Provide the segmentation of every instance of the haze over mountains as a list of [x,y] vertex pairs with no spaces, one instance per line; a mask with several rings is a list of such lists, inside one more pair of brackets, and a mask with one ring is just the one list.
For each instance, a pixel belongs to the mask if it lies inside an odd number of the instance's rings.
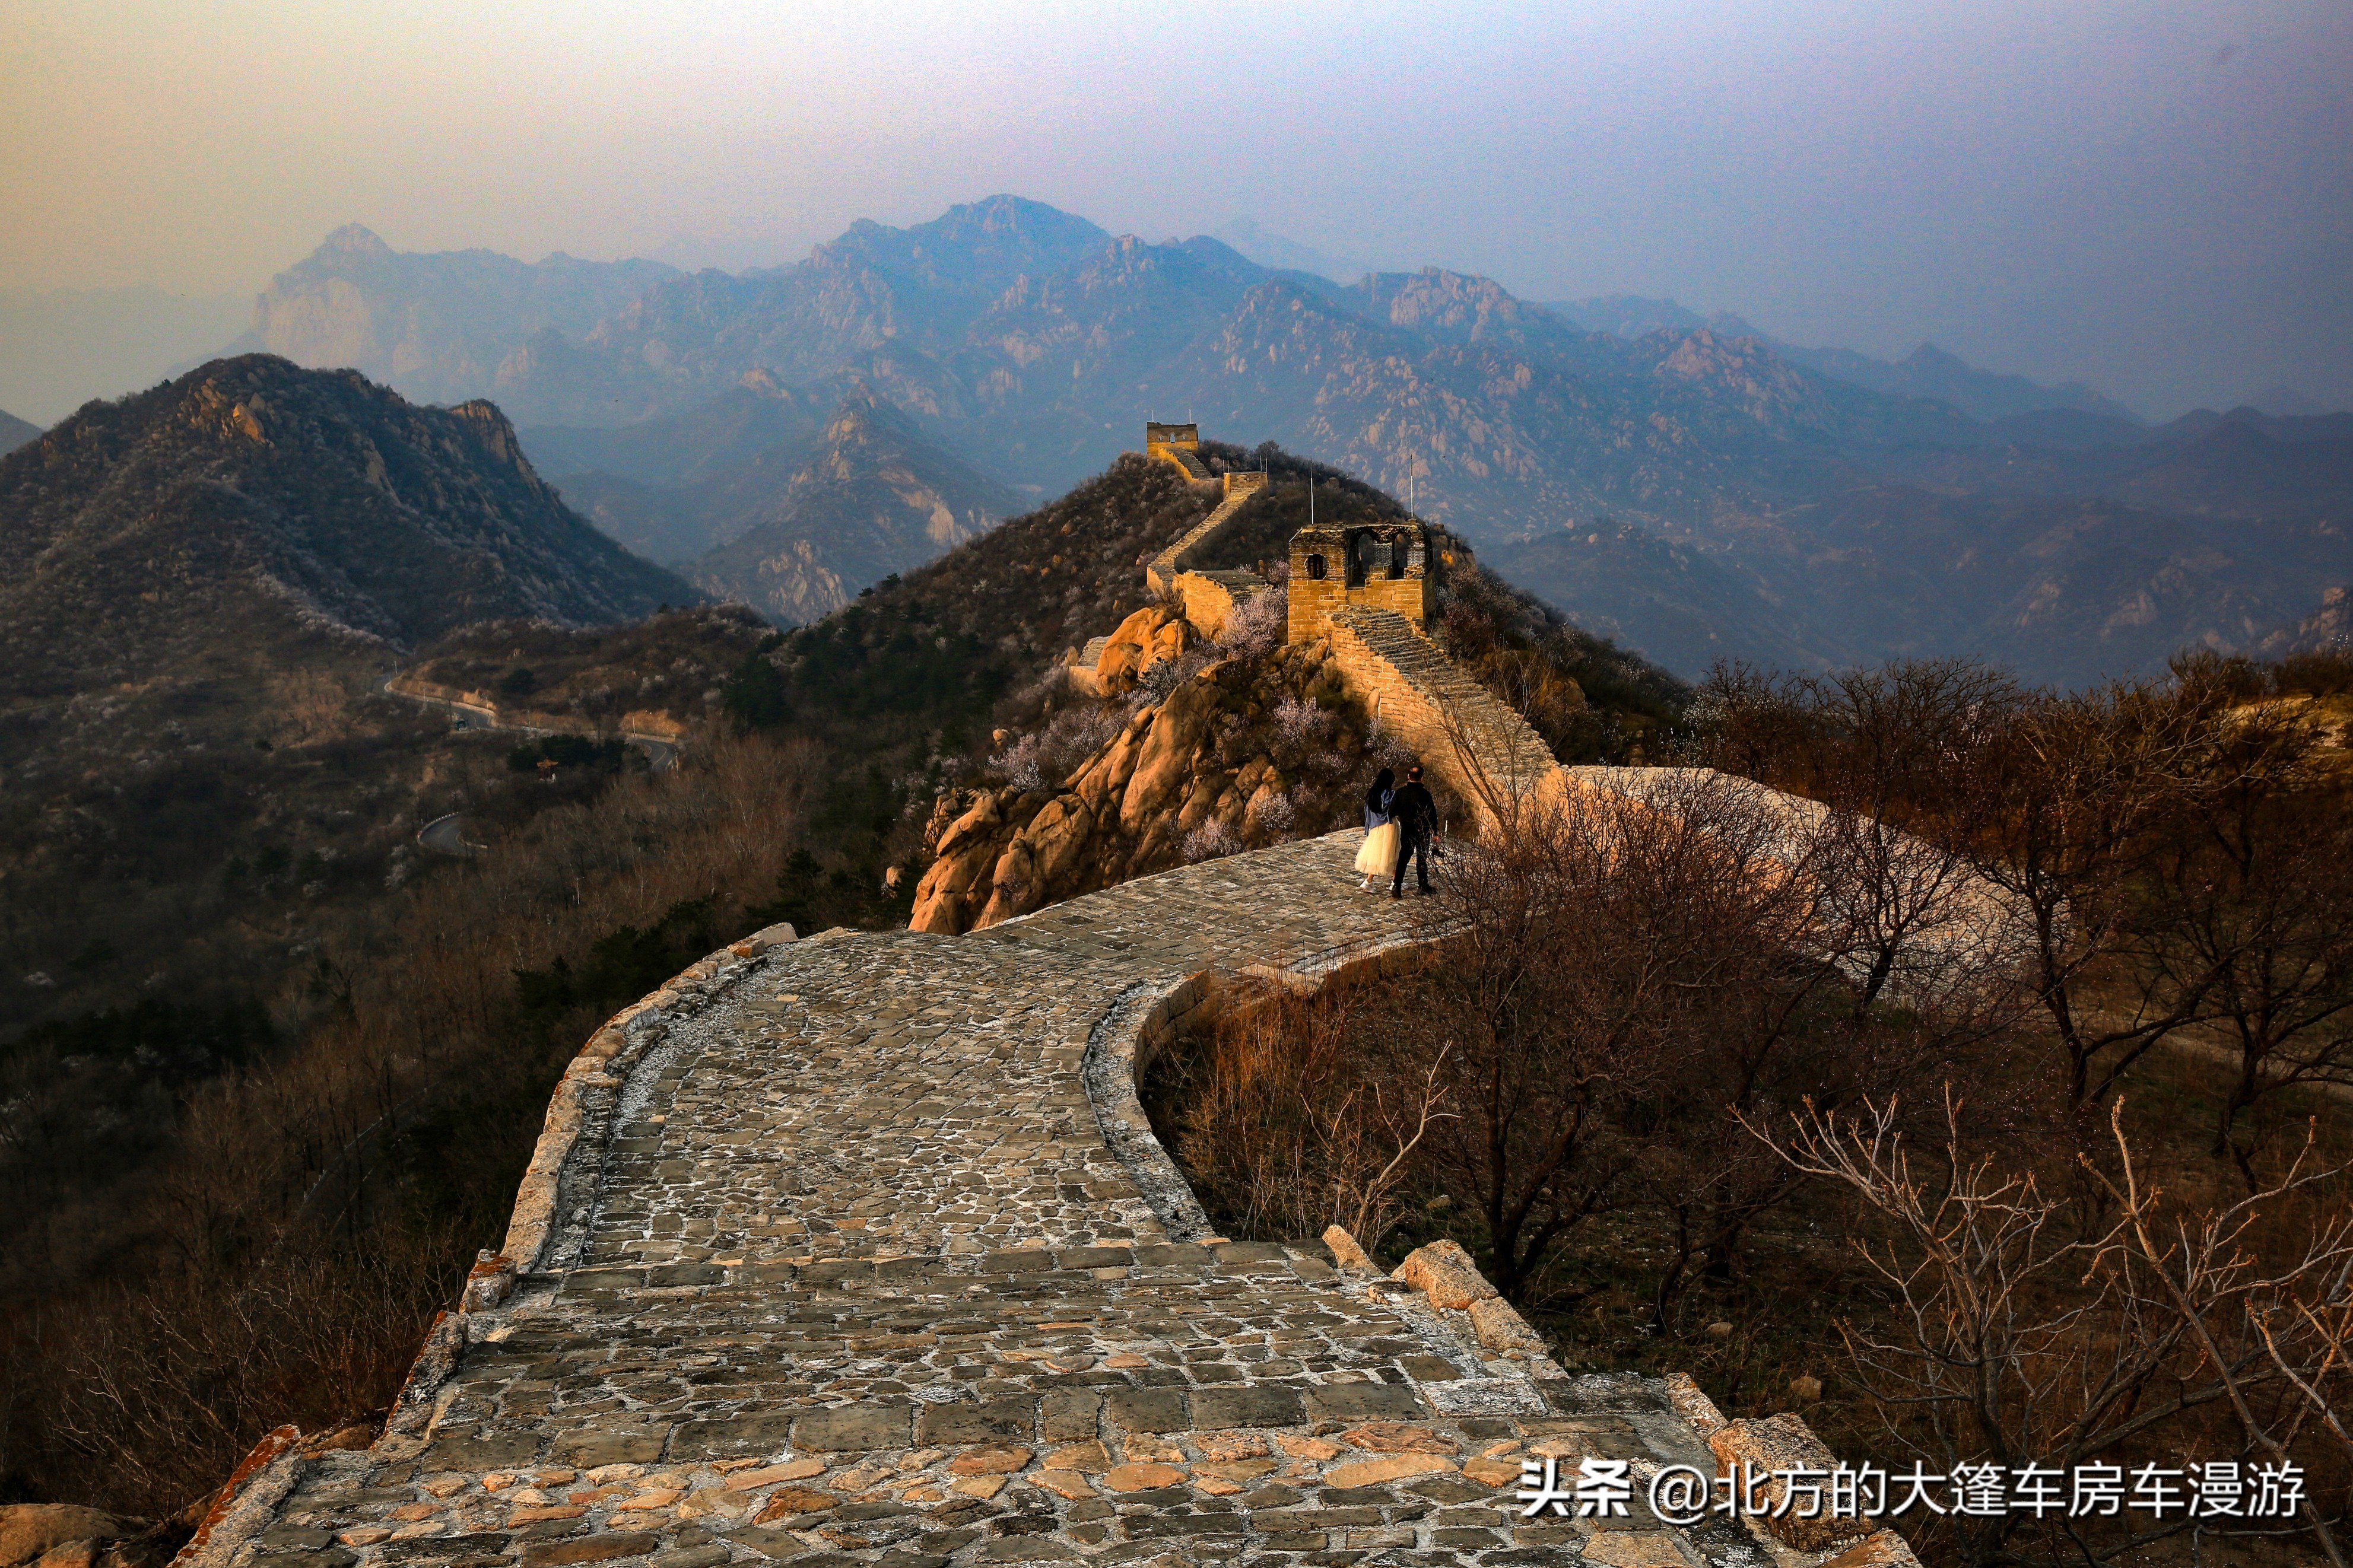
[[356,368],[417,401],[459,402],[498,386],[507,362],[537,334],[585,333],[655,283],[679,276],[675,268],[653,261],[584,262],[559,253],[531,265],[484,249],[425,255],[396,253],[376,235],[355,223],[332,231],[312,255],[278,277],[257,301],[253,323],[224,353],[269,352],[309,366]]
[[[735,275],[554,258],[533,267],[482,252],[407,257],[350,227],[276,281],[257,312],[256,344],[315,363],[351,363],[419,398],[493,397],[561,490],[634,549],[688,563],[788,512],[791,549],[754,547],[694,576],[737,584],[752,556],[770,564],[769,614],[798,619],[849,592],[900,548],[936,551],[931,528],[873,527],[863,502],[892,464],[967,529],[1019,498],[1057,494],[1132,445],[1145,416],[1198,417],[1209,435],[1282,445],[1346,467],[1466,533],[1492,563],[1580,620],[1689,675],[1722,655],[1812,668],[1908,653],[1978,653],[2065,683],[2154,666],[2184,642],[2278,651],[2353,573],[2341,506],[2353,446],[2330,422],[2203,414],[2151,430],[2095,392],[1981,372],[1926,346],[1898,362],[1772,343],[1740,323],[1630,297],[1550,308],[1518,300],[1490,280],[1433,268],[1339,283],[1307,270],[1268,268],[1212,237],[1147,244],[1037,203],[1000,195],[902,230],[863,221],[794,265]],[[833,453],[831,489],[795,485],[849,395],[899,413],[887,462],[871,441]],[[862,529],[866,542],[828,563],[825,542]]]
[[1892,395],[1943,401],[1977,420],[1992,421],[2049,410],[2074,410],[2136,426],[2145,424],[2133,410],[2078,382],[2046,386],[2024,377],[1978,369],[1928,342],[1891,362],[1837,346],[1807,348],[1778,341],[1734,313],[1720,311],[1704,316],[1670,300],[1615,295],[1549,303],[1546,307],[1575,325],[1630,339],[1661,330],[1682,331],[1705,329],[1724,337],[1756,337],[1767,342],[1780,358],[1836,379]]
[[255,306],[252,294],[193,295],[142,288],[0,289],[0,406],[45,427],[94,397],[111,397],[147,387],[210,356],[248,321]]

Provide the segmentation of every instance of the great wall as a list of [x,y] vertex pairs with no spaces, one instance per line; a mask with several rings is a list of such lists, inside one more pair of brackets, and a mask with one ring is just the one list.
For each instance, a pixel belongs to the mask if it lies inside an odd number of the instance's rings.
[[[1796,1416],[1729,1423],[1686,1377],[1572,1376],[1451,1243],[1420,1249],[1386,1275],[1345,1232],[1280,1245],[1219,1237],[1145,1121],[1134,1085],[1155,1049],[1243,975],[1308,987],[1430,938],[1402,904],[1350,897],[1353,830],[1169,870],[961,935],[768,930],[712,954],[596,1032],[556,1092],[500,1255],[487,1255],[422,1350],[383,1432],[357,1448],[281,1428],[255,1448],[177,1561],[181,1568],[522,1568],[1050,1563],[1591,1563],[1623,1568],[1894,1568],[1915,1561],[1894,1531],[1789,1516],[1673,1526],[1651,1514],[1641,1483],[1663,1466],[1829,1464]],[[1353,563],[1335,601],[1310,605],[1390,714],[1502,773],[1523,767],[1522,742],[1395,605],[1347,603]],[[1525,1509],[1514,1496],[1527,1461],[1624,1461],[1635,1482],[1626,1511],[1585,1519]],[[1203,530],[1152,564],[1176,595],[1250,591],[1190,569]],[[1432,536],[1418,531],[1366,581],[1399,595]]]
[[[1290,543],[1287,641],[1295,645],[1328,638],[1335,660],[1368,711],[1478,814],[1492,816],[1502,801],[1559,788],[1565,778],[1550,751],[1523,719],[1462,672],[1426,634],[1454,545],[1440,531],[1417,519],[1303,529]],[[1229,472],[1220,477],[1222,498],[1211,513],[1147,567],[1147,586],[1183,606],[1186,618],[1205,637],[1215,637],[1235,608],[1268,585],[1251,573],[1196,569],[1213,551],[1219,534],[1268,479],[1264,473]],[[1196,482],[1211,482],[1198,458],[1198,426],[1156,424],[1146,425],[1145,455],[1173,465]]]

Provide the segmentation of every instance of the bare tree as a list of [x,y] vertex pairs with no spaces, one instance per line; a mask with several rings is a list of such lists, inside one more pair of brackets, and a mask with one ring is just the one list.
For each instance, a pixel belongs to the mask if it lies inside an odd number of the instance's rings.
[[1433,1008],[1454,1047],[1452,1121],[1432,1134],[1434,1178],[1483,1222],[1499,1287],[1524,1295],[1568,1231],[1623,1193],[1627,1178],[1641,1168],[1707,1208],[1680,1215],[1694,1248],[1724,1255],[1748,1219],[1787,1185],[1775,1172],[1765,1193],[1658,1171],[1689,1160],[1729,1103],[1773,1093],[1831,967],[1813,957],[1825,906],[1821,883],[1788,865],[1788,823],[1765,791],[1703,771],[1655,770],[1620,786],[1577,785],[1560,800],[1524,799],[1514,830],[1458,854],[1432,915],[1444,931],[1445,958],[1430,975]]
[[2228,1040],[2232,1069],[2217,1119],[2211,1151],[2236,1162],[2252,1191],[2261,1129],[2247,1123],[2261,1101],[2299,1084],[2353,1084],[2353,838],[2343,794],[2327,768],[2327,737],[2307,713],[2277,702],[2225,707],[2198,729],[2201,748],[2194,764],[2203,787],[2187,794],[2185,810],[2153,876],[2145,961],[2150,973],[2180,992],[2201,987],[2205,1013]]
[[[1806,1107],[1778,1140],[1763,1122],[1747,1125],[1798,1172],[1843,1186],[1880,1222],[1878,1235],[1857,1237],[1856,1251],[1897,1303],[1892,1330],[1839,1322],[1859,1389],[1891,1437],[1953,1475],[1962,1464],[2069,1468],[2158,1455],[2234,1465],[2315,1458],[2316,1431],[2344,1440],[2337,1411],[2353,1387],[2348,1287],[2353,1285],[2353,1215],[2342,1204],[2343,1168],[2320,1168],[2310,1144],[2283,1176],[2234,1205],[2194,1214],[2144,1182],[2116,1101],[2109,1118],[2112,1160],[2083,1163],[2105,1201],[2094,1219],[2076,1213],[2085,1197],[2045,1194],[2032,1174],[1967,1148],[1957,1102],[1947,1097],[1943,1139],[1916,1164],[1890,1101],[1842,1115]],[[2137,1531],[2128,1521],[2016,1512],[1943,1517],[1931,1527],[1959,1560],[1972,1564],[2109,1562],[2160,1538],[2216,1523],[2187,1511]],[[2297,1524],[2334,1563],[2342,1563],[2335,1521],[2307,1498]],[[2300,1194],[2327,1192],[2337,1199],[2298,1235],[2282,1222]]]

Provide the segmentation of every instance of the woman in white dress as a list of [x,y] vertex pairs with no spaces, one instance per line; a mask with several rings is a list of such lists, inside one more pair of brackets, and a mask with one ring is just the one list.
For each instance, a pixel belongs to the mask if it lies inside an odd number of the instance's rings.
[[1392,770],[1382,768],[1365,796],[1366,835],[1354,866],[1363,876],[1360,890],[1373,889],[1377,883],[1388,881],[1394,872],[1401,832],[1390,811],[1396,778]]

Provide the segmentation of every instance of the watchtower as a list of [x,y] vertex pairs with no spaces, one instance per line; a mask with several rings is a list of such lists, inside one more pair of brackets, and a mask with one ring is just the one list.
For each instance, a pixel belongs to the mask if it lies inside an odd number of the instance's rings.
[[1189,480],[1205,481],[1210,477],[1197,454],[1200,444],[1198,423],[1178,423],[1148,422],[1145,428],[1145,454],[1147,458],[1169,462],[1185,474]]
[[1290,559],[1288,641],[1300,642],[1323,635],[1333,614],[1345,607],[1385,608],[1404,616],[1419,633],[1425,631],[1441,579],[1446,552],[1443,534],[1414,518],[1342,525],[1321,525],[1301,530],[1292,540]]

